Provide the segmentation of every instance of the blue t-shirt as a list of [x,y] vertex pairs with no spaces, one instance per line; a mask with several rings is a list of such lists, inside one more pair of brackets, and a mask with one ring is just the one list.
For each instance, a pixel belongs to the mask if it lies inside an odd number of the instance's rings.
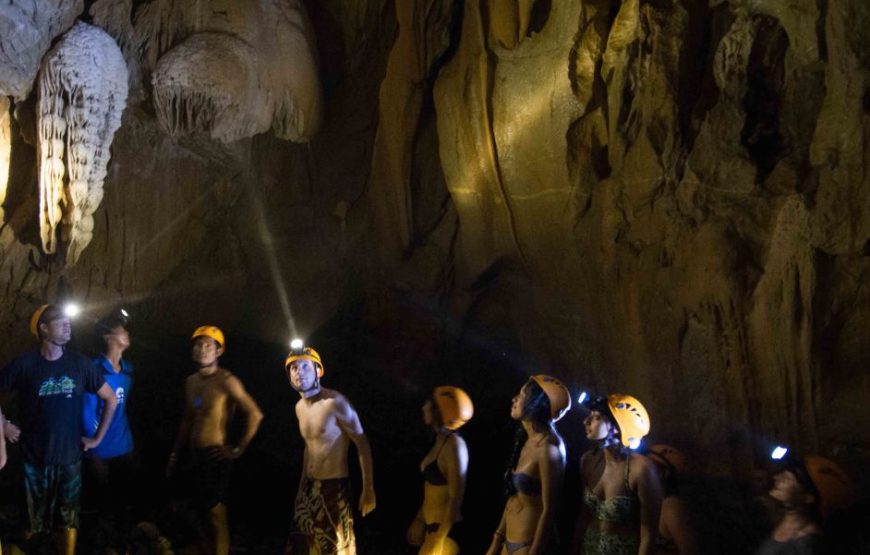
[[81,417],[84,392],[96,393],[105,382],[98,368],[83,355],[67,349],[60,358],[54,361],[47,360],[37,351],[25,354],[15,359],[0,371],[0,389],[14,390],[18,391],[21,414],[21,445],[24,462],[34,465],[67,465],[79,462],[83,451]]
[[[98,458],[103,459],[112,458],[129,453],[133,448],[133,440],[127,417],[126,406],[132,383],[132,365],[124,359],[120,360],[121,371],[116,374],[110,361],[104,356],[99,356],[93,361],[102,372],[102,376],[115,393],[117,401],[117,407],[106,433],[101,443],[89,453]],[[85,394],[82,415],[82,421],[86,436],[93,437],[99,425],[105,403],[97,396],[93,394]]]

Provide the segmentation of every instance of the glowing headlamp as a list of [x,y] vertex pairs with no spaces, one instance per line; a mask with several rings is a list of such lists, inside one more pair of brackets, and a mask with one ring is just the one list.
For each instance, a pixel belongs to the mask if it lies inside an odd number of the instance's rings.
[[642,441],[638,438],[630,438],[629,441],[629,448],[633,450],[637,450],[641,445]]
[[577,400],[578,404],[582,405],[588,398],[589,397],[587,391],[582,391]]
[[129,318],[130,316],[129,312],[127,311],[123,308],[120,309],[120,314],[125,318]]
[[298,338],[294,338],[290,343],[291,351],[295,354],[302,354],[304,349],[304,343],[302,339]]
[[785,457],[788,452],[788,448],[781,446],[776,446],[771,452],[770,456],[772,460],[780,461]]
[[76,318],[80,314],[81,310],[79,306],[75,303],[70,302],[63,306],[63,314],[67,317],[71,319]]

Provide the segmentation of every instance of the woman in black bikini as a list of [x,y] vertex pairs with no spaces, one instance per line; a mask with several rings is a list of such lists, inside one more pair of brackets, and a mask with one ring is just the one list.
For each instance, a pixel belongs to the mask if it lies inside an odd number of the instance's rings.
[[636,398],[626,395],[614,394],[607,397],[599,397],[586,404],[590,412],[584,422],[588,439],[597,442],[599,446],[581,456],[581,477],[584,485],[583,504],[576,532],[573,552],[585,555],[650,555],[654,553],[661,501],[661,488],[653,463],[645,457],[632,453],[631,449],[639,447],[641,439],[650,431],[648,412]]
[[461,519],[461,507],[464,495],[468,462],[468,451],[464,440],[456,431],[473,416],[473,405],[469,397],[462,389],[451,386],[441,386],[435,388],[431,399],[427,399],[423,406],[423,422],[435,432],[435,442],[421,464],[421,469],[424,479],[424,496],[422,505],[407,532],[407,540],[411,545],[420,546],[419,555],[454,555],[459,553],[459,546],[450,532]]
[[563,481],[565,462],[565,446],[554,425],[570,407],[571,403],[568,389],[554,378],[544,375],[535,375],[526,383],[512,402],[511,417],[520,423],[513,455],[505,478],[508,497],[501,521],[494,535],[487,555],[542,555],[552,539],[559,494]]

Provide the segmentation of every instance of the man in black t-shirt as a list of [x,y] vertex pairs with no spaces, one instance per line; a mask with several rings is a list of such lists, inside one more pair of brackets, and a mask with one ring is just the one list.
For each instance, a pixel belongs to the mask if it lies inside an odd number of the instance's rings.
[[[58,306],[46,305],[36,311],[31,320],[31,331],[41,342],[39,350],[19,356],[0,371],[0,388],[18,391],[21,423],[21,444],[30,528],[32,534],[58,529],[63,530],[62,553],[73,555],[76,542],[81,484],[81,453],[100,444],[116,407],[116,396],[93,363],[80,354],[64,348],[71,336],[70,320]],[[84,392],[95,393],[106,403],[97,432],[93,438],[83,437],[81,415]]]

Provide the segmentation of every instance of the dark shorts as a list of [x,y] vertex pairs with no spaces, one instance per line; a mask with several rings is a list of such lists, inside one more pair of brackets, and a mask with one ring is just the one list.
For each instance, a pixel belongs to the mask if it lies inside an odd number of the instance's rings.
[[201,508],[210,509],[221,503],[226,504],[229,487],[233,460],[222,457],[222,447],[209,447],[207,448],[194,448],[187,451],[184,467],[182,474],[187,491],[193,502]]
[[31,532],[40,533],[59,528],[66,529],[78,528],[81,490],[81,462],[68,465],[52,465],[38,466],[24,463],[25,489]]
[[291,534],[285,551],[286,555],[356,555],[355,539],[353,529],[352,498],[349,480],[345,478],[322,480],[305,478],[302,483],[296,498],[294,510],[294,528]]

